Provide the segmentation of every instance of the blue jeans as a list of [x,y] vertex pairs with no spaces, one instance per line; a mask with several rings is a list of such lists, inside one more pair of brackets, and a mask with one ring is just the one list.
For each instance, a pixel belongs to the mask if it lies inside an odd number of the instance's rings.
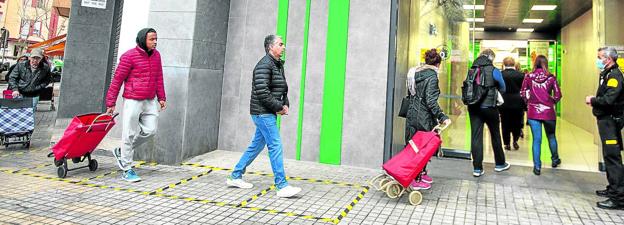
[[34,97],[33,98],[33,110],[36,111],[37,105],[39,101],[40,97],[38,96]]
[[558,152],[557,148],[558,148],[555,132],[556,128],[556,120],[537,120],[529,119],[528,121],[530,126],[533,138],[533,144],[532,148],[533,156],[534,167],[540,169],[541,167],[541,162],[540,158],[541,154],[542,124],[544,125],[544,129],[546,132],[551,153],[551,158],[553,162],[559,160]]
[[256,127],[255,134],[250,144],[235,167],[231,175],[231,179],[241,179],[246,167],[250,165],[253,161],[264,148],[267,144],[272,170],[275,178],[274,182],[278,190],[287,186],[288,186],[285,176],[285,173],[283,163],[282,145],[278,127],[277,126],[276,115],[272,114],[265,114],[261,115],[252,115],[251,117]]

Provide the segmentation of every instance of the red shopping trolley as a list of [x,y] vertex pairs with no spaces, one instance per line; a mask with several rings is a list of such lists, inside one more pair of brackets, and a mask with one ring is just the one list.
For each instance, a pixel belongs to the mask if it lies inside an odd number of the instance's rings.
[[437,126],[432,131],[428,132],[417,131],[404,149],[384,164],[383,167],[384,172],[370,180],[369,184],[378,190],[385,192],[389,198],[400,198],[404,193],[409,192],[409,202],[413,205],[419,205],[422,201],[423,196],[419,191],[409,188],[410,183],[419,175],[425,166],[441,145],[442,141],[439,135],[448,125],[443,127]]
[[[74,117],[64,133],[62,138],[52,148],[52,152],[49,157],[54,156],[54,163],[57,167],[58,177],[62,178],[66,177],[68,171],[75,170],[88,167],[90,171],[95,171],[99,165],[95,159],[91,159],[91,154],[110,130],[115,124],[114,118],[119,114],[107,114],[91,113]],[[70,169],[68,169],[68,159],[71,159],[73,163],[83,162],[86,158],[89,165]]]

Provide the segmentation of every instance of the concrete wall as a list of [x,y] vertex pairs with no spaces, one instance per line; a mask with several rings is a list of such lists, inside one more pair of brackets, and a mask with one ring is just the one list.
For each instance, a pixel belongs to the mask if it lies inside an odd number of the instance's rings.
[[[351,0],[350,4],[345,89],[341,159],[341,164],[379,168],[383,158],[383,141],[388,55],[390,11],[390,1]],[[327,38],[328,1],[311,1],[308,39],[307,46],[307,67],[303,69],[304,27],[305,23],[306,1],[289,1],[286,45],[285,72],[289,87],[290,114],[281,119],[281,133],[284,146],[284,157],[295,158],[297,149],[297,131],[301,125],[301,160],[318,161],[321,129]],[[224,78],[219,137],[219,148],[224,150],[243,151],[249,143],[255,128],[249,117],[249,104],[252,70],[259,58],[263,56],[262,42],[265,35],[276,32],[278,0],[264,1],[233,1],[230,7],[230,14]],[[302,71],[306,71],[304,91],[302,89]],[[301,93],[304,95],[304,102],[300,102]],[[303,103],[303,112],[298,109]],[[302,122],[298,123],[302,112]],[[371,13],[378,16],[371,17]]]
[[[254,134],[255,128],[249,113],[252,76],[252,72],[255,65],[265,54],[263,47],[264,36],[276,33],[277,7],[278,0],[231,0],[227,34],[228,38],[225,56],[225,61],[219,128],[218,149],[237,151],[244,151],[248,145]],[[289,74],[285,74],[290,86]],[[290,90],[291,94],[297,90]],[[286,64],[287,69],[291,65]]]
[[561,117],[566,120],[593,134],[597,134],[595,121],[591,112],[591,107],[586,106],[584,102],[585,96],[590,95],[595,95],[599,77],[598,75],[599,71],[595,68],[594,64],[596,57],[596,51],[598,47],[598,41],[596,38],[592,18],[592,11],[590,10],[578,18],[562,29],[561,34],[561,39],[563,48],[562,61],[562,77],[561,88],[563,96],[562,103]]
[[347,55],[347,67],[346,71],[342,149],[342,164],[366,167],[379,168],[383,162],[384,124],[386,107],[385,103],[386,99],[386,88],[388,68],[389,35],[390,25],[390,3],[386,1],[358,0],[351,0],[350,4],[348,50]]
[[[104,97],[111,75],[112,59],[115,39],[113,30],[115,13],[119,13],[119,7],[124,1],[107,1],[106,9],[82,7],[80,0],[73,0],[68,31],[64,62],[65,66],[62,78],[63,87],[60,93],[57,117],[62,120],[61,124],[66,124],[65,119],[71,118],[76,115],[93,112],[102,112],[104,108]],[[115,5],[119,6],[116,12]]]

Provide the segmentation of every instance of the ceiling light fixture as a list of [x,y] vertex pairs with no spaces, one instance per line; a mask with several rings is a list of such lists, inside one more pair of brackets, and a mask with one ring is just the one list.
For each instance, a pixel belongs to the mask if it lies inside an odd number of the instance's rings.
[[478,28],[469,28],[471,32],[472,31],[484,31],[484,28],[480,27]]
[[469,22],[484,22],[485,19],[483,18],[466,18],[466,21]]
[[557,7],[557,5],[534,5],[531,9],[531,10],[536,11],[548,11],[555,10]]
[[515,31],[518,32],[533,32],[534,30],[534,28],[519,28]]
[[484,10],[485,6],[484,8],[484,5],[463,5],[463,9],[468,10]]
[[523,23],[542,23],[543,21],[543,19],[525,19],[524,18]]

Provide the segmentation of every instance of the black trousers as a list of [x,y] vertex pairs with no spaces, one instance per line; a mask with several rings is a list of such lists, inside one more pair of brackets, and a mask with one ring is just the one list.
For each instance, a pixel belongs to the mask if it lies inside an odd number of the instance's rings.
[[502,129],[502,137],[504,145],[510,145],[511,136],[513,136],[513,143],[515,143],[519,140],[521,132],[522,127],[524,122],[523,119],[524,113],[522,109],[505,109],[501,108],[500,113]]
[[483,127],[486,123],[490,131],[490,132],[496,165],[505,165],[505,157],[501,142],[500,127],[500,117],[498,109],[494,108],[481,108],[477,107],[468,107],[470,119],[471,129],[471,151],[474,169],[483,169],[482,163],[483,161]]
[[607,187],[609,198],[616,203],[624,205],[624,167],[622,164],[622,157],[620,152],[623,148],[622,143],[622,136],[621,134],[622,124],[618,122],[610,116],[605,116],[607,117],[598,118],[597,123],[602,145],[603,155],[608,183]]

